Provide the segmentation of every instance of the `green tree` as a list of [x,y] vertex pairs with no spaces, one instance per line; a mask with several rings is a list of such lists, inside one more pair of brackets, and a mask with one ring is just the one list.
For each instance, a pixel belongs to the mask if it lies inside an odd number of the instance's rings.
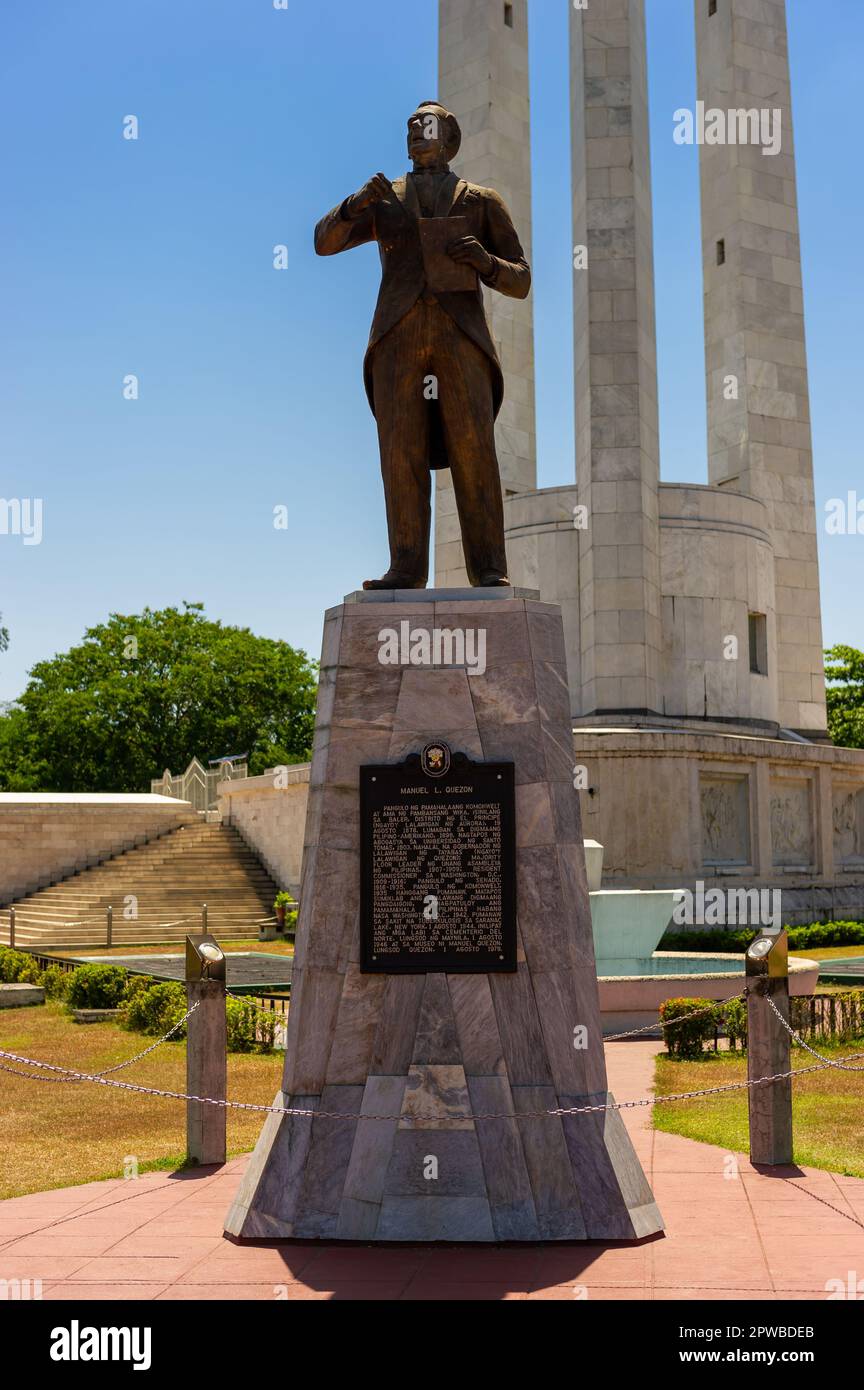
[[864,748],[864,652],[845,645],[838,645],[826,650],[826,664],[828,727],[833,742],[841,747]]
[[280,641],[256,636],[249,630],[206,619],[202,605],[185,603],[182,610],[173,607],[131,615],[111,614],[107,622],[87,631],[81,645],[34,666],[21,699],[0,716],[0,790],[143,791],[165,768],[182,772],[194,755],[202,760],[247,752],[252,776],[270,767],[306,760],[311,748],[317,680],[316,669],[305,654]]
[[[8,630],[0,624],[0,653],[8,649],[9,641],[9,635]],[[0,613],[0,619],[2,619],[2,613]]]

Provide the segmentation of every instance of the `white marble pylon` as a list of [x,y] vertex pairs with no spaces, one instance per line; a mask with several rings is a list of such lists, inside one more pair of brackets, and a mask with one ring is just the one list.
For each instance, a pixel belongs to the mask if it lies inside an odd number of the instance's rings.
[[[662,1231],[662,1219],[617,1110],[561,1118],[546,1111],[608,1101],[578,794],[574,789],[570,710],[560,609],[520,590],[446,590],[353,596],[326,614],[294,973],[283,1082],[275,1103],[347,1118],[268,1116],[226,1224],[227,1234],[248,1239],[300,1238],[370,1241],[505,1241],[635,1239]],[[511,974],[361,974],[359,927],[359,768],[364,764],[397,762],[437,739],[474,759],[514,762],[516,779],[518,971]],[[380,664],[381,633],[406,622],[417,628],[485,632],[485,669]]]

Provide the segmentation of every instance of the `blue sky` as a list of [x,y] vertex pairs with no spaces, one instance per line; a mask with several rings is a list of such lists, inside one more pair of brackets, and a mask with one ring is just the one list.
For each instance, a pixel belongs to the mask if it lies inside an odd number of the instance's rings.
[[[374,425],[362,390],[361,363],[379,277],[374,247],[326,261],[314,257],[310,233],[319,216],[379,168],[393,175],[405,170],[404,123],[417,101],[435,95],[437,5],[406,0],[316,0],[275,11],[270,0],[80,0],[62,5],[6,0],[0,30],[0,98],[6,194],[0,220],[0,273],[5,322],[0,363],[0,495],[44,500],[44,539],[38,547],[0,535],[0,606],[13,643],[0,661],[0,700],[18,696],[33,662],[65,649],[108,614],[201,599],[210,615],[318,652],[322,612],[386,563],[386,544]],[[860,63],[864,48],[864,9],[859,0],[789,0],[789,14],[818,502],[864,486],[859,440],[862,358]],[[673,144],[673,111],[696,101],[691,0],[648,0],[663,478],[706,481],[697,150]],[[552,485],[573,477],[567,0],[532,0],[535,300],[539,484]],[[864,646],[864,620],[856,597],[864,538],[821,536],[825,640]],[[140,377],[140,399],[124,401],[121,381],[130,372]],[[141,121],[138,141],[122,139],[122,119],[132,113]],[[272,247],[288,246],[290,271],[272,269]],[[273,529],[273,508],[288,507],[288,531]]]

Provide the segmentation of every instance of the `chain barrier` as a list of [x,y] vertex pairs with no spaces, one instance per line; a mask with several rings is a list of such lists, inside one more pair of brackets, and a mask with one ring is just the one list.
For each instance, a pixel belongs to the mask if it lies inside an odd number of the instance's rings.
[[[91,1080],[100,1079],[128,1067],[141,1060],[154,1051],[168,1040],[182,1027],[199,1007],[201,1001],[197,1001],[165,1034],[141,1052],[129,1059],[92,1075],[79,1074],[71,1074],[67,1076],[51,1077],[36,1076],[7,1067],[1,1069],[20,1077],[44,1083],[63,1084],[78,1083],[82,1080]],[[36,1066],[40,1064],[34,1062],[29,1064]]]
[[[769,1006],[786,1031],[793,1040],[810,1054],[815,1057],[827,1067],[853,1072],[864,1072],[864,1067],[856,1066],[849,1066],[845,1063],[824,1057],[808,1044],[790,1025],[779,1010],[770,996],[766,995],[765,998]],[[861,1055],[853,1053],[853,1057]]]
[[[716,1008],[725,1008],[730,1004],[746,998],[746,991],[721,1001],[712,1001],[685,1015],[668,1020],[659,1020],[639,1028],[609,1035],[604,1035],[604,1043],[636,1036],[667,1027],[675,1026]],[[247,1005],[271,1020],[275,1019],[280,1024],[287,1023],[287,1010],[282,1012],[266,1008],[254,1002],[247,996],[239,996],[226,989],[226,997]]]
[[[699,1090],[630,1101],[570,1107],[530,1112],[485,1113],[462,1116],[450,1113],[438,1116],[383,1115],[353,1114],[224,1100],[116,1081],[103,1074],[86,1074],[0,1050],[0,1057],[39,1069],[65,1073],[75,1079],[146,1095],[212,1105],[222,1108],[296,1117],[347,1121],[366,1120],[392,1123],[414,1119],[425,1124],[452,1123],[453,1119],[488,1120],[518,1120],[556,1118],[648,1107],[669,1102],[694,1099],[768,1084],[824,1069],[831,1064],[824,1061],[811,1066],[790,1070],[754,1080],[729,1083]],[[33,1080],[39,1079],[17,1071],[0,1063],[0,1069]],[[862,1053],[853,1055],[852,1060],[864,1057]]]
[[[0,1070],[33,1081],[63,1083],[90,1082],[155,1097],[182,1100],[224,1108],[303,1118],[342,1120],[365,1120],[394,1123],[411,1116],[353,1114],[223,1100],[111,1080],[110,1076],[149,1055],[181,1028],[200,1004],[196,1003],[159,1039],[133,1058],[97,1073],[90,1074],[0,1050],[0,1057],[43,1071],[57,1072],[62,1075],[47,1077],[34,1075],[0,1063]],[[778,1073],[770,1076],[686,1092],[644,1098],[639,1100],[572,1107],[564,1107],[534,1112],[477,1114],[466,1118],[481,1120],[541,1119],[618,1111],[699,1098],[764,1085],[829,1068],[858,1072],[864,1071],[864,1067],[855,1067],[824,1057],[813,1049],[792,1029],[770,998],[765,996],[769,1005],[790,1036],[817,1059],[817,1064]],[[714,1001],[669,1022],[673,1024],[681,1023],[717,1007],[724,1007],[747,996],[747,988],[742,993],[724,1001]],[[414,1117],[425,1124],[448,1123],[455,1117],[451,1114],[440,1116],[421,1115]],[[659,1026],[651,1023],[646,1027],[607,1037],[604,1042],[637,1035]],[[226,995],[274,1018],[278,1015],[226,990]],[[850,1055],[849,1061],[860,1060],[864,1053]]]

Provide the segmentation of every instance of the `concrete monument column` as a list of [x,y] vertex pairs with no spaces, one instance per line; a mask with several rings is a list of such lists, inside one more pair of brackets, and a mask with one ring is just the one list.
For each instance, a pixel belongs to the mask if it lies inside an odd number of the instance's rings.
[[[495,189],[508,205],[530,265],[532,253],[531,222],[531,170],[527,0],[515,0],[506,6],[502,0],[439,0],[439,99],[457,116],[463,131],[463,145],[453,170],[471,182]],[[496,425],[496,442],[504,497],[536,488],[533,316],[532,300],[517,300],[486,290],[486,311],[505,377],[505,400]],[[458,520],[449,469],[436,473],[435,583],[438,588],[467,585]]]
[[[784,0],[696,0],[698,98],[704,104],[706,141],[700,148],[710,482],[759,497],[767,506],[775,559],[779,724],[810,735],[825,732],[826,720],[812,453],[786,15]],[[746,112],[746,136],[738,132]],[[722,111],[722,123],[711,114]]]
[[644,0],[591,0],[588,10],[571,10],[571,66],[574,264],[574,334],[578,503],[585,528],[580,535],[581,643],[581,714],[611,711],[661,711],[661,625],[658,494],[659,461],[652,224]]

